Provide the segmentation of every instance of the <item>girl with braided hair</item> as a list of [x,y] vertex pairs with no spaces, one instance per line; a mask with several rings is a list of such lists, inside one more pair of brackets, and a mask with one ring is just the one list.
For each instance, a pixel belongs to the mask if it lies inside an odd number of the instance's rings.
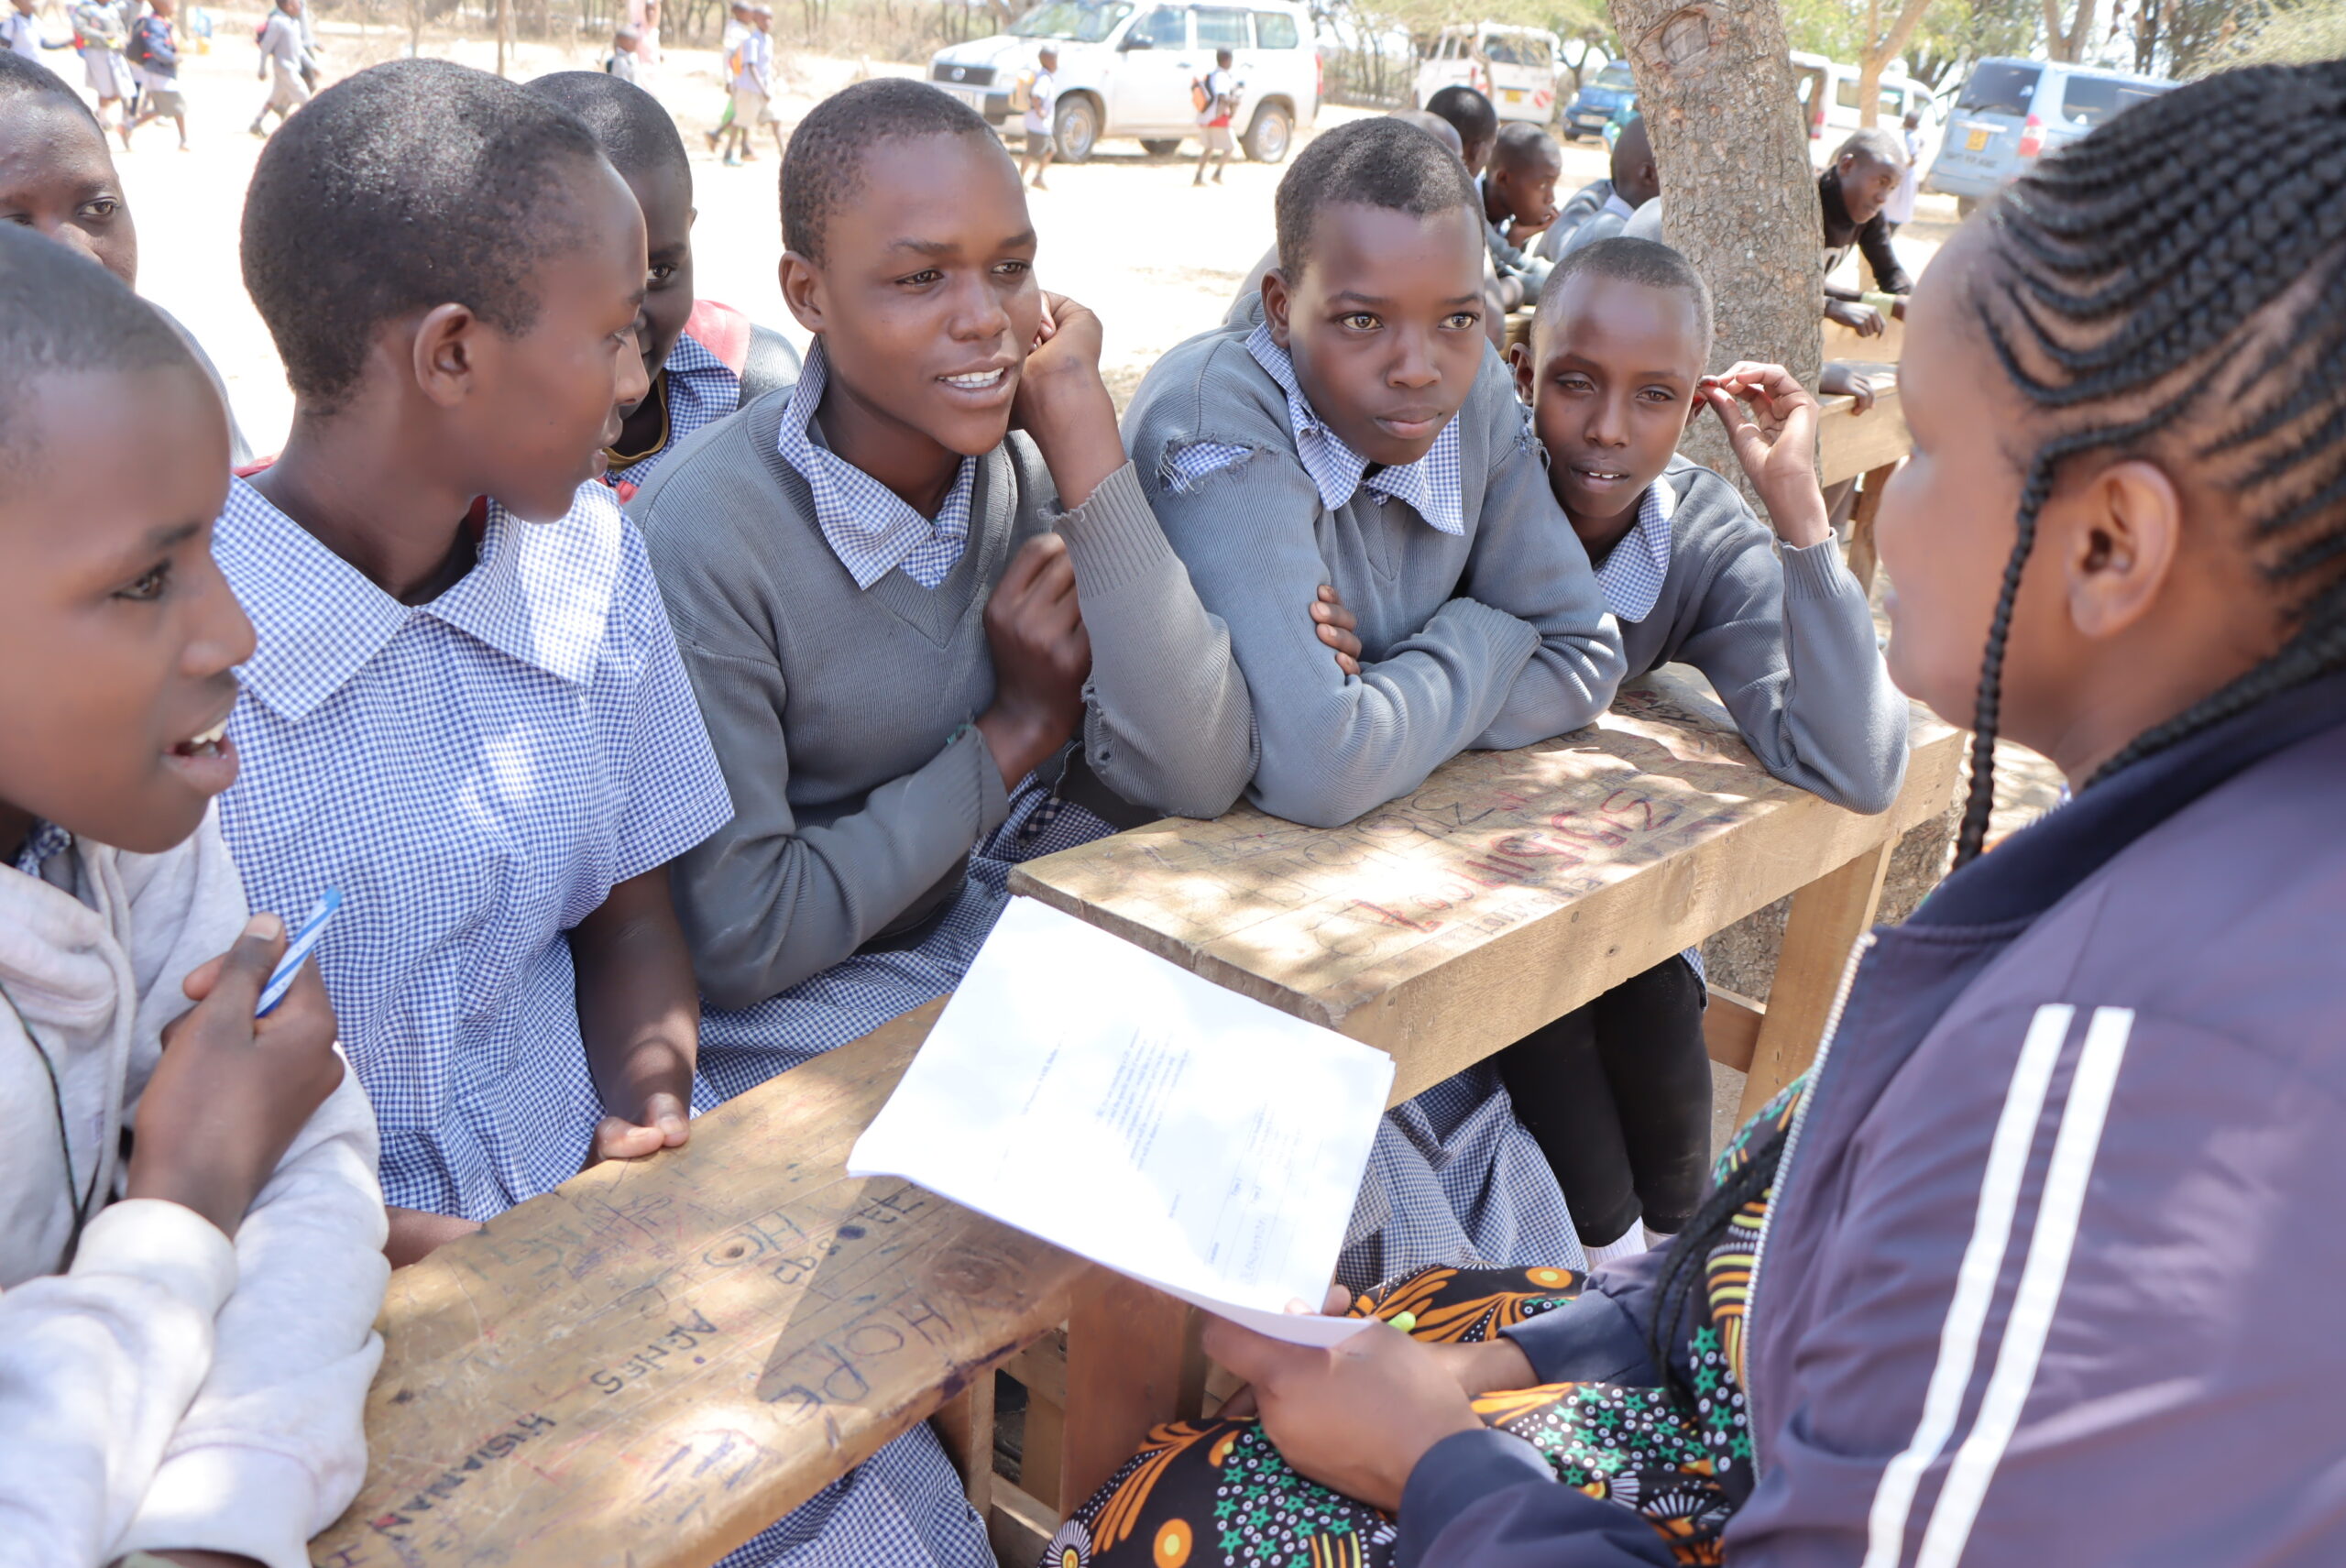
[[[1311,1563],[1534,1568],[1722,1562],[1742,1568],[2059,1563],[2064,1568],[2276,1568],[2346,1563],[2345,1222],[2334,1199],[2346,1099],[2346,838],[2336,814],[2346,767],[2346,61],[2219,75],[2147,102],[2041,164],[1943,250],[1913,295],[1901,379],[1914,455],[1884,498],[1879,539],[1895,588],[1890,663],[1902,686],[1978,734],[1956,870],[1910,921],[1860,943],[1815,1067],[1729,1148],[1714,1193],[1671,1249],[1597,1275],[1568,1302],[1512,1299],[1442,1344],[1382,1324],[1320,1351],[1211,1323],[1208,1352],[1250,1383],[1260,1429],[1164,1429],[1116,1484],[1129,1506],[1079,1513],[1081,1550],[1113,1564],[1137,1543],[1165,1560],[1249,1562],[1266,1529],[1300,1530]],[[1997,739],[2006,732],[2056,762],[2077,798],[1982,857]],[[1219,1466],[1193,1539],[1132,1499],[1187,1464]],[[2272,170],[2251,189],[2238,175],[2251,148]],[[1390,1291],[1350,1305],[1391,1321]]]

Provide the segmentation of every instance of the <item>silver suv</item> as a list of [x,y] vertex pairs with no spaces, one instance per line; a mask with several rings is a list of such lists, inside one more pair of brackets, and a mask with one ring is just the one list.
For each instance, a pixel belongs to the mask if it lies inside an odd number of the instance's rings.
[[2012,59],[1988,59],[1975,66],[1955,104],[1941,148],[1924,185],[1925,190],[1957,196],[1959,212],[1967,217],[1979,203],[2024,172],[2039,156],[2081,137],[2122,109],[2176,86],[2172,82],[2075,65]]

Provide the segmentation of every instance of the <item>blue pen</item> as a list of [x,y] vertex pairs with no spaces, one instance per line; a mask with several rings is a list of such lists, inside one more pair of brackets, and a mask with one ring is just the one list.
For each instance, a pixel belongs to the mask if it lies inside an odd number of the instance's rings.
[[342,896],[337,889],[326,888],[301,927],[292,935],[282,959],[261,992],[255,1017],[265,1016],[280,1003],[330,920],[341,905]]

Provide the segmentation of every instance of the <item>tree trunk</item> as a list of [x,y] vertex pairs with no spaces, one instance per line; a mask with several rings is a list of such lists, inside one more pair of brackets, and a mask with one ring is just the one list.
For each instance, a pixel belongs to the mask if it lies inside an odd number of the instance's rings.
[[[1610,16],[1630,61],[1662,186],[1665,236],[1710,283],[1716,303],[1715,371],[1740,359],[1779,362],[1812,389],[1821,372],[1822,218],[1778,0],[1610,0]],[[1683,444],[1688,455],[1741,484],[1742,475],[1713,415],[1701,414]]]
[[2074,60],[2074,56],[2068,48],[2066,33],[2062,19],[2060,0],[2042,0],[2045,35],[2045,43],[2048,58],[2055,61],[2065,62]]
[[1879,119],[1880,82],[1888,65],[1902,53],[1929,7],[1932,0],[1905,0],[1887,36],[1877,33],[1879,0],[1869,0],[1868,10],[1868,45],[1862,56],[1858,85],[1860,126],[1876,126]]

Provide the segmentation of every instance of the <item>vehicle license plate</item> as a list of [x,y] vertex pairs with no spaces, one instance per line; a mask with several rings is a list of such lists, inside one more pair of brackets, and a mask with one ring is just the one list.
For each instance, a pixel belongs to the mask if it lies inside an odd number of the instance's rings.
[[1985,127],[1975,127],[1969,130],[1966,143],[1966,150],[1973,152],[1984,150],[1988,146],[1991,134],[1990,130]]
[[1519,103],[1523,97],[1522,91],[1515,89],[1502,89],[1504,100],[1509,104]]
[[985,88],[946,82],[933,82],[929,84],[935,86],[966,103],[981,115],[985,112],[987,93]]

